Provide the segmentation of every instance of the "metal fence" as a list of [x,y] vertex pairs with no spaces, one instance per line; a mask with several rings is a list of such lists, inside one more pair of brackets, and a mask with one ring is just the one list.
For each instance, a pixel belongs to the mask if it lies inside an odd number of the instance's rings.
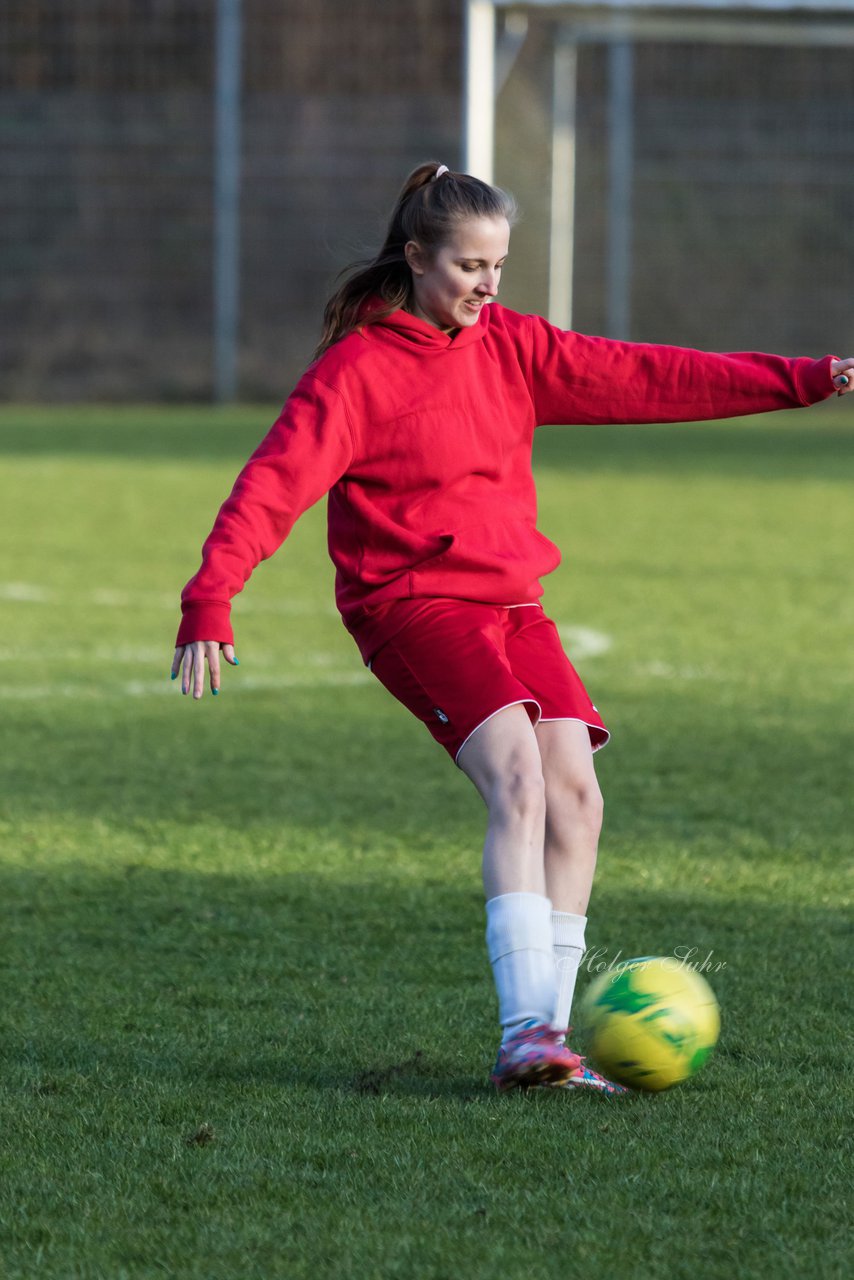
[[[0,360],[0,396],[5,399],[110,399],[209,398],[214,386],[215,2],[207,0],[7,0],[0,12],[0,288],[5,333]],[[240,187],[239,391],[245,397],[281,397],[317,341],[320,308],[338,269],[374,245],[384,214],[407,171],[425,156],[456,158],[458,143],[460,35],[456,0],[381,5],[363,0],[243,0]]]
[[[216,29],[214,0],[6,0],[0,12],[0,304],[3,316],[0,398],[37,400],[207,399],[215,389]],[[817,352],[850,345],[853,315],[845,247],[854,212],[854,82],[850,50],[700,46],[689,43],[639,46],[634,61],[631,337],[719,348]],[[458,163],[460,139],[462,8],[458,0],[242,0],[240,70],[238,388],[241,397],[283,399],[314,347],[323,303],[339,268],[374,247],[393,196],[406,172],[425,157]],[[526,38],[498,99],[496,179],[515,192],[524,210],[502,294],[508,305],[545,312],[548,296],[549,132],[554,26],[545,15],[531,14]],[[605,47],[590,44],[579,53],[577,202],[574,324],[593,333],[606,328],[607,81]]]
[[[737,25],[716,23],[721,39],[674,38],[675,18],[665,39],[638,41],[631,50],[629,92],[615,95],[613,79],[621,64],[608,43],[583,41],[577,46],[575,244],[573,326],[593,333],[623,330],[618,336],[728,350],[753,349],[819,353],[850,345],[854,331],[854,297],[844,281],[845,248],[854,211],[854,14],[840,20],[847,43],[838,47],[810,43],[824,36],[801,17],[801,39],[789,16],[765,14],[761,32],[754,23],[749,43],[733,43]],[[498,100],[496,180],[512,185],[527,214],[514,237],[514,260],[520,249],[526,261],[525,289],[515,299],[523,307],[542,307],[548,292],[549,173],[539,140],[549,135],[553,105],[552,67],[560,26],[533,11],[522,50]],[[625,244],[619,247],[626,279],[614,281],[613,194],[615,161],[631,175],[622,197],[630,205]],[[630,136],[614,147],[614,102],[623,97],[631,104]]]

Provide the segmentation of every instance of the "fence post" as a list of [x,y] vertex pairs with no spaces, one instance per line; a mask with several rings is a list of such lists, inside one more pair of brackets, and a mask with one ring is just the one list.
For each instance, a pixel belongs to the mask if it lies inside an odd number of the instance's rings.
[[488,183],[493,182],[494,160],[495,77],[495,6],[492,0],[466,0],[464,15],[464,45],[462,169]]
[[560,329],[571,329],[573,317],[573,280],[575,233],[576,117],[577,75],[577,47],[571,29],[560,29],[556,39],[553,62],[551,217],[549,264],[549,320]]
[[233,402],[237,393],[240,232],[239,212],[240,164],[241,32],[241,0],[217,0],[215,44],[214,214],[213,281],[214,307],[214,393],[217,403]]
[[618,39],[609,45],[608,72],[609,164],[607,238],[607,329],[609,337],[629,340],[631,335],[632,216],[633,158],[633,45],[628,39]]

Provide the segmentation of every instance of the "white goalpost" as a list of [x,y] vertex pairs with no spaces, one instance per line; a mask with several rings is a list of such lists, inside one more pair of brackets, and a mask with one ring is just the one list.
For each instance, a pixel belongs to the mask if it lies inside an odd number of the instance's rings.
[[581,46],[600,43],[608,48],[608,165],[606,304],[610,336],[628,337],[630,314],[633,122],[633,51],[637,42],[682,42],[748,45],[854,47],[854,0],[555,0],[465,0],[462,169],[491,182],[494,178],[496,95],[524,39],[527,12],[547,13],[554,22],[552,73],[548,310],[551,321],[563,328],[572,328],[575,233],[576,113],[577,60]]

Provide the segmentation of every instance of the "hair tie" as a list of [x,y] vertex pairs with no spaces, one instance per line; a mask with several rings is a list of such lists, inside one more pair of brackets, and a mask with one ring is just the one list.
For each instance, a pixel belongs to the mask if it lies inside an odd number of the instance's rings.
[[441,164],[433,175],[432,181],[435,181],[445,174],[450,173],[448,166]]

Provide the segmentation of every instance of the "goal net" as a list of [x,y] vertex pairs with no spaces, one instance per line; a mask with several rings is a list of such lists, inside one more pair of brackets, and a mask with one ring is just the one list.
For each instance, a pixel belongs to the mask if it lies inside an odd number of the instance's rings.
[[796,13],[771,5],[629,3],[583,7],[544,3],[496,6],[494,180],[514,191],[525,215],[514,233],[513,260],[503,292],[510,306],[550,311],[557,323],[632,339],[731,350],[760,348],[795,353],[821,353],[847,344],[854,325],[854,306],[847,280],[846,244],[854,215],[854,5],[799,5]]

